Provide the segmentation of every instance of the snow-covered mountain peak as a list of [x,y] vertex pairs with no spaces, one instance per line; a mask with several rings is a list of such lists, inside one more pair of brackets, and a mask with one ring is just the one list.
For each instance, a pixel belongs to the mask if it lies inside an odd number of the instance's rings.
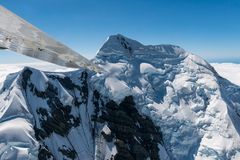
[[129,38],[120,34],[115,35],[109,36],[107,40],[101,48],[97,54],[98,58],[100,56],[111,56],[112,54],[116,56],[117,55],[122,56],[124,55],[128,57],[135,57],[139,55],[155,55],[162,56],[162,58],[166,58],[179,56],[181,54],[186,54],[185,50],[178,46],[168,44],[158,45],[144,45],[141,43],[135,40]]
[[108,37],[106,41],[103,45],[98,53],[98,54],[102,54],[106,53],[108,54],[112,53],[127,54],[132,54],[136,49],[143,48],[144,46],[144,45],[136,41],[126,37],[120,34],[116,34],[118,35],[112,35]]
[[[142,114],[151,117],[154,122],[160,126],[165,144],[166,149],[170,158],[175,160],[196,159],[210,159],[214,157],[217,159],[238,159],[240,154],[239,135],[239,129],[236,129],[239,110],[239,102],[236,98],[239,94],[238,87],[234,86],[225,80],[222,80],[210,64],[200,57],[185,51],[181,47],[170,45],[144,45],[135,41],[131,41],[125,37],[123,41],[128,44],[128,48],[135,48],[130,51],[121,46],[121,41],[117,41],[122,37],[114,36],[109,38],[100,50],[94,61],[108,73],[101,84],[105,84],[106,90],[101,87],[101,93],[106,93],[116,101],[121,101],[125,95],[133,95],[137,103],[141,104],[138,109]],[[225,98],[226,93],[230,99]],[[226,143],[231,140],[231,144]]]

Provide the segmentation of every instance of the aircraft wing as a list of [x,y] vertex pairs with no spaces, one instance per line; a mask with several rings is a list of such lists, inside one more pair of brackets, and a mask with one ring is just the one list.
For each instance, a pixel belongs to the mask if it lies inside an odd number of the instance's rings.
[[86,67],[93,70],[97,71],[97,72],[101,70],[87,59],[63,44],[55,40],[40,30],[24,20],[2,6],[0,4],[0,49],[8,49],[15,52],[28,56],[35,58],[53,63],[59,65],[73,68]]

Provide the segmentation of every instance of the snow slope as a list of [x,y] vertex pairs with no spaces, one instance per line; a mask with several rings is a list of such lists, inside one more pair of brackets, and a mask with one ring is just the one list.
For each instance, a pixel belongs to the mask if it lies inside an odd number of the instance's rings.
[[[109,37],[97,54],[93,62],[106,71],[98,75],[92,71],[83,69],[67,72],[45,72],[31,68],[25,68],[19,72],[7,76],[0,93],[0,133],[1,138],[0,145],[0,155],[1,159],[85,159],[172,159],[176,160],[209,159],[227,159],[236,160],[240,159],[240,123],[240,87],[219,76],[212,66],[201,58],[187,52],[178,46],[170,45],[145,45],[121,35],[114,35]],[[19,128],[19,124],[24,127]]]

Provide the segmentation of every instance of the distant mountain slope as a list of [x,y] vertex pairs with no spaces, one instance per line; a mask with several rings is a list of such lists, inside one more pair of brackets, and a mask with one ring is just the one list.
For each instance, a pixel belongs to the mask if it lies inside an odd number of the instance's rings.
[[171,45],[145,45],[121,35],[112,35],[102,46],[93,62],[106,71],[100,74],[89,70],[81,69],[63,73],[43,72],[39,70],[27,67],[21,71],[7,76],[0,93],[0,155],[1,159],[111,159],[122,160],[126,159],[133,160],[162,159],[186,160],[199,159],[240,159],[240,98],[240,87],[219,76],[212,66],[199,57],[189,53],[177,46]]

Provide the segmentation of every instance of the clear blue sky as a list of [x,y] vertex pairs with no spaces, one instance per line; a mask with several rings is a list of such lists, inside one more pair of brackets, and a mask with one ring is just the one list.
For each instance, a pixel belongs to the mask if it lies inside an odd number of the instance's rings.
[[[175,44],[180,46],[189,51],[199,55],[206,59],[213,61],[219,61],[225,59],[230,62],[233,59],[240,59],[240,0],[1,0],[0,3],[7,8],[36,26],[58,40],[66,44],[73,49],[89,58],[93,58],[97,51],[109,35],[120,33],[124,35],[137,40],[145,44]],[[14,57],[17,55],[0,51],[0,63],[11,63],[32,61],[32,59],[28,59],[22,56]]]

